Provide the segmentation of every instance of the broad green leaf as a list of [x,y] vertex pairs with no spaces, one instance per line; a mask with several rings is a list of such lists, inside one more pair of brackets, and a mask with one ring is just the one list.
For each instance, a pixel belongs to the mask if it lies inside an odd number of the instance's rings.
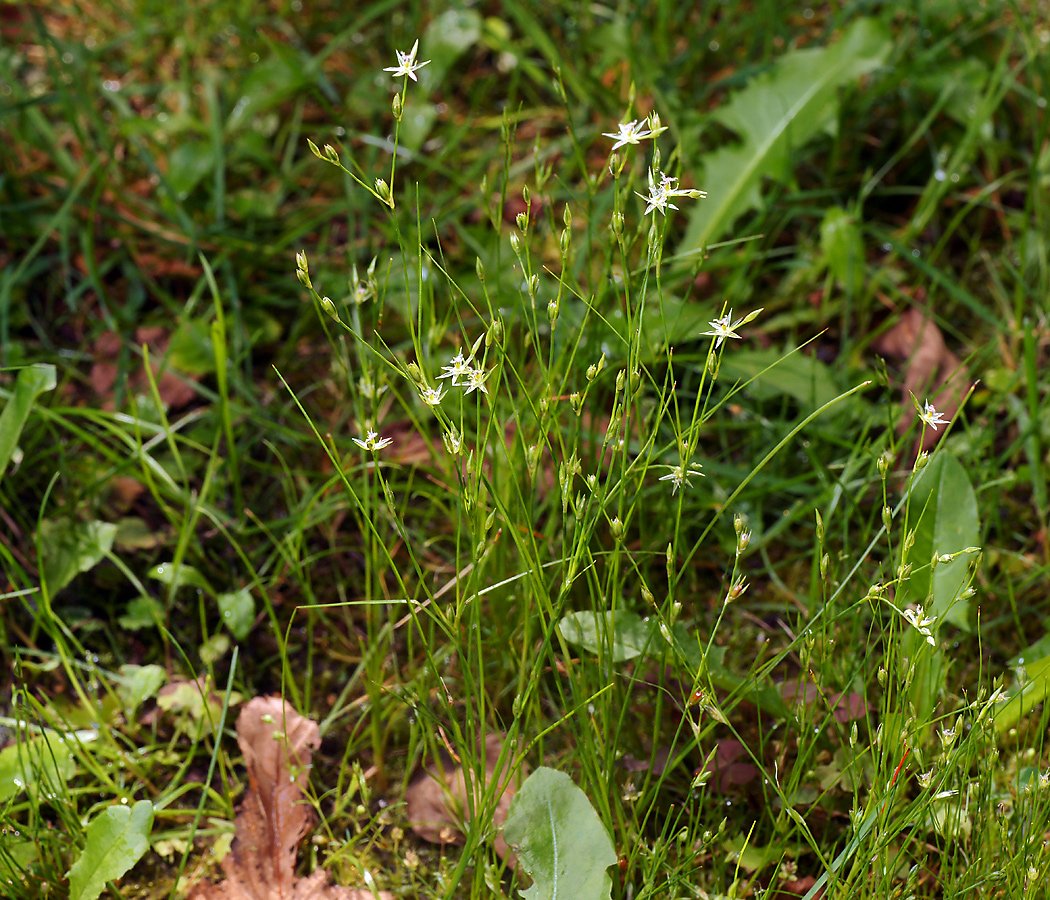
[[746,390],[758,400],[787,395],[798,401],[806,412],[811,412],[834,400],[840,393],[827,366],[816,358],[797,352],[785,356],[785,351],[770,349],[751,351],[745,350],[725,354],[720,365],[720,379],[751,381]]
[[189,139],[182,143],[171,152],[168,158],[168,171],[166,177],[167,185],[176,201],[184,200],[202,179],[213,171],[215,164],[215,156],[213,145],[208,141],[197,139]]
[[68,873],[70,881],[70,900],[97,900],[108,881],[119,879],[140,859],[148,848],[155,809],[150,801],[142,800],[131,806],[113,806],[106,809],[92,820],[87,829],[84,849]]
[[156,665],[146,665],[142,666],[126,664],[119,668],[120,681],[117,686],[117,693],[121,700],[129,719],[142,703],[154,697],[166,681],[166,673],[163,667]]
[[568,775],[542,766],[530,775],[513,799],[504,829],[504,839],[515,848],[522,868],[533,878],[533,885],[521,894],[528,900],[605,900],[610,897],[612,883],[607,868],[617,862],[615,850],[606,830],[583,791],[576,786]]
[[224,633],[219,633],[212,636],[202,643],[199,649],[199,654],[202,661],[207,665],[212,665],[224,656],[229,650],[231,641],[230,636]]
[[0,802],[27,789],[41,792],[46,795],[54,795],[60,786],[75,774],[75,763],[66,738],[50,732],[44,735],[13,744],[0,752]]
[[174,583],[176,588],[183,587],[193,587],[203,590],[208,593],[213,593],[209,584],[202,574],[193,567],[183,564],[177,568],[171,563],[161,563],[149,570],[150,577],[166,585]]
[[43,575],[51,594],[55,594],[69,584],[76,575],[88,571],[100,562],[112,548],[117,529],[116,524],[99,521],[82,522],[63,519],[59,520],[42,520],[39,531],[39,542],[43,563]]
[[118,619],[120,626],[127,630],[138,630],[142,628],[160,625],[164,622],[165,614],[163,605],[155,598],[143,594],[129,602],[125,614]]
[[248,587],[234,592],[220,594],[217,599],[220,612],[223,621],[233,636],[239,640],[246,638],[250,630],[255,617],[255,602]]
[[880,66],[893,46],[885,27],[872,18],[859,18],[845,30],[838,42],[829,47],[790,51],[778,60],[771,70],[754,78],[747,86],[731,95],[728,102],[710,115],[737,134],[739,142],[708,154],[701,159],[704,171],[699,187],[707,191],[707,198],[695,204],[679,253],[694,251],[721,238],[740,214],[762,205],[761,185],[764,177],[780,181],[788,177],[792,151],[803,146],[819,133],[833,131],[837,122],[839,89]]
[[[565,640],[595,654],[604,653],[611,644],[613,662],[621,662],[635,658],[645,652],[647,647],[653,646],[653,633],[655,624],[642,619],[636,614],[628,611],[602,612],[581,611],[567,614],[558,622],[558,628]],[[662,650],[664,642],[660,641],[654,649]]]
[[865,258],[863,242],[859,226],[853,217],[840,207],[832,207],[826,210],[820,228],[821,248],[825,261],[836,280],[847,292],[856,293],[862,289],[865,278]]
[[1017,683],[1007,693],[1002,703],[995,712],[994,720],[997,730],[1001,732],[1011,727],[1035,706],[1043,702],[1050,694],[1050,655],[1024,665],[1023,682],[1020,677],[1021,671],[1017,672]]
[[171,366],[181,372],[197,376],[208,375],[215,371],[216,366],[214,349],[211,337],[209,324],[202,320],[196,319],[181,322],[172,335],[168,351],[168,360]]
[[1,478],[16,448],[18,439],[29,416],[37,397],[42,393],[53,390],[57,383],[55,365],[39,364],[23,368],[18,374],[12,394],[0,414],[0,476]]
[[971,599],[959,599],[967,584],[970,554],[961,554],[949,563],[941,563],[931,570],[930,562],[935,552],[940,555],[955,553],[976,545],[980,536],[976,496],[964,467],[950,454],[941,451],[920,473],[910,491],[908,520],[910,529],[914,529],[914,544],[908,557],[915,567],[903,587],[902,598],[905,604],[922,604],[929,614],[940,620],[946,620],[963,630],[970,631]]

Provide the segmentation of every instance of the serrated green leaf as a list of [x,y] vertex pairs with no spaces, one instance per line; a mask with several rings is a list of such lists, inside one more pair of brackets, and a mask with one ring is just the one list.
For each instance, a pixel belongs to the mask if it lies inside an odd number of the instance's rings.
[[81,522],[69,520],[43,520],[40,525],[39,540],[43,562],[43,575],[51,594],[56,593],[70,583],[76,575],[88,571],[100,562],[112,548],[117,529],[115,524],[99,521]]
[[568,775],[542,766],[531,774],[514,797],[504,829],[504,839],[515,848],[522,868],[533,878],[533,886],[521,893],[528,900],[608,900],[613,882],[606,870],[618,860],[613,845],[606,830],[584,792],[576,786]]
[[126,713],[130,718],[143,702],[154,697],[166,681],[166,673],[163,667],[156,665],[146,665],[142,666],[126,664],[119,668],[120,680],[117,686],[117,693],[121,700]]
[[708,154],[701,160],[704,171],[699,187],[707,191],[707,199],[695,204],[679,253],[692,252],[720,238],[739,215],[762,204],[761,187],[763,178],[782,180],[788,175],[791,153],[822,131],[833,131],[837,121],[839,88],[882,65],[893,44],[885,28],[873,18],[859,18],[844,32],[839,42],[829,47],[791,51],[779,59],[771,70],[754,78],[745,88],[734,93],[726,104],[711,114],[713,118],[736,133],[741,141]]
[[859,226],[855,219],[841,207],[832,207],[826,210],[820,226],[821,248],[826,264],[838,283],[848,292],[857,293],[862,289],[865,277],[865,258],[863,242]]
[[140,859],[148,848],[154,813],[153,803],[142,799],[131,807],[123,806],[109,807],[93,819],[87,828],[84,849],[68,873],[70,881],[70,900],[97,900],[108,881],[119,879]]
[[581,611],[567,614],[558,623],[558,628],[565,640],[595,654],[604,653],[611,644],[613,662],[622,662],[640,656],[652,643],[653,623],[641,619],[637,614],[627,611],[605,611],[596,613],[591,611]]
[[236,639],[241,640],[247,637],[255,618],[255,602],[248,587],[234,592],[220,594],[217,599],[221,617],[224,623]]
[[119,617],[118,621],[121,627],[127,630],[137,630],[147,627],[161,625],[164,620],[164,608],[160,602],[151,596],[141,595],[129,602],[125,614]]

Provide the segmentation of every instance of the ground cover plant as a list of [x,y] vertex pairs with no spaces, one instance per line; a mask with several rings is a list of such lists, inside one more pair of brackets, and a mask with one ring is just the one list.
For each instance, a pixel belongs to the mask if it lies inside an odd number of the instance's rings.
[[376,4],[64,3],[0,9],[0,605],[3,692],[0,713],[0,878],[9,897],[698,897],[1044,897],[1049,876],[1047,439],[1048,27],[1034,6],[968,3],[804,8],[787,16],[774,5]]

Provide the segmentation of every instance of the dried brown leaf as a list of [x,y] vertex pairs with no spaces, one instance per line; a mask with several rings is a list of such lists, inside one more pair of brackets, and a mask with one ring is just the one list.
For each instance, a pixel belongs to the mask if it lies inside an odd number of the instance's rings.
[[[874,343],[874,349],[882,355],[908,361],[903,380],[903,413],[897,427],[898,433],[904,433],[913,424],[916,414],[911,398],[913,394],[922,403],[928,396],[946,419],[954,418],[968,387],[968,374],[958,357],[948,349],[940,329],[920,308],[912,307],[905,311],[898,322]],[[930,450],[944,432],[927,427],[920,450]]]
[[[195,889],[191,900],[376,900],[371,890],[345,888],[329,884],[327,872],[321,868],[305,878],[295,878],[297,849],[312,821],[312,812],[302,799],[313,752],[320,744],[318,724],[304,717],[278,697],[256,697],[245,705],[237,720],[237,739],[248,771],[249,788],[235,822],[236,836],[230,852],[221,863],[227,879],[219,884],[202,883]],[[379,897],[392,898],[387,892],[380,892]]]
[[[406,790],[405,796],[409,825],[415,834],[431,843],[460,843],[463,839],[462,827],[470,818],[467,800],[468,786],[463,767],[454,765],[446,756],[435,765],[426,769],[416,777]],[[475,804],[479,803],[482,791],[494,781],[501,792],[496,809],[493,814],[493,822],[500,830],[505,822],[513,795],[529,772],[524,763],[519,771],[512,771],[509,756],[499,769],[499,756],[506,740],[504,734],[492,733],[485,738],[485,786],[476,785],[473,794]],[[494,850],[512,869],[516,864],[516,857],[510,851],[500,832],[494,840]]]

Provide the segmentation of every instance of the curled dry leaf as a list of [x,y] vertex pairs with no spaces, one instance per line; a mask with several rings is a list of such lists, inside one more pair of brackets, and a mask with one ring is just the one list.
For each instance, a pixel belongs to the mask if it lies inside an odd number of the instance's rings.
[[[957,356],[948,349],[940,329],[920,309],[913,307],[905,311],[898,322],[874,343],[874,349],[880,354],[908,362],[903,381],[903,413],[897,427],[898,433],[903,433],[913,424],[916,414],[911,398],[912,393],[921,403],[930,398],[940,413],[948,420],[953,418],[961,403],[969,384],[967,372]],[[921,447],[916,450],[930,450],[936,443],[943,431],[926,428]]]
[[[243,708],[237,720],[237,739],[248,771],[249,788],[235,823],[236,836],[230,852],[221,863],[227,879],[219,884],[202,883],[193,891],[192,900],[375,900],[376,894],[369,890],[345,888],[329,884],[327,872],[321,868],[305,878],[296,878],[295,868],[298,846],[312,821],[312,810],[302,800],[313,751],[320,745],[319,727],[277,697],[256,697]],[[379,892],[378,897],[393,898],[389,893]]]
[[[451,759],[444,757],[434,766],[427,768],[416,777],[406,790],[407,818],[412,831],[423,839],[433,843],[460,843],[464,837],[460,827],[470,816],[467,800],[467,780],[462,766],[454,765]],[[474,785],[473,804],[479,803],[483,791],[496,780],[499,800],[492,817],[495,825],[500,831],[507,818],[511,801],[521,783],[528,776],[528,769],[524,762],[519,770],[513,771],[509,753],[500,769],[499,757],[506,740],[506,735],[491,732],[485,739],[485,786]],[[516,858],[499,832],[494,841],[494,850],[512,869],[516,864]]]
[[[833,710],[833,716],[837,722],[842,723],[864,718],[868,711],[867,703],[863,696],[855,692],[833,692],[826,695],[828,704]],[[809,680],[792,680],[779,683],[777,689],[783,699],[789,703],[796,705],[802,704],[809,705],[820,702],[823,707],[822,694],[818,686]]]

